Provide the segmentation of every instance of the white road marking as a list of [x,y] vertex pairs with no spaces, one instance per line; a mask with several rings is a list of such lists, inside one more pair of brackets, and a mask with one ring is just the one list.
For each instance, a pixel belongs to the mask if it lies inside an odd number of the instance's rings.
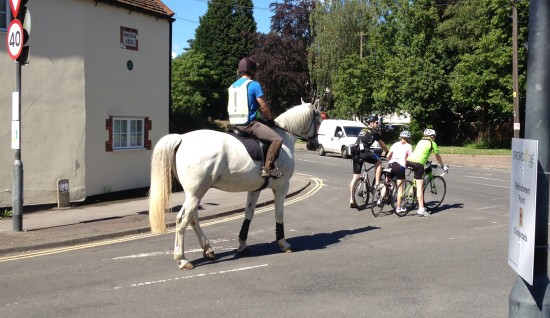
[[509,186],[501,186],[497,185],[487,184],[472,182],[471,184],[474,184],[486,186],[496,187],[509,189]]
[[[186,279],[190,279],[204,277],[211,275],[216,275],[225,274],[242,271],[255,269],[268,266],[268,264],[262,264],[260,265],[238,268],[227,270],[221,270],[216,272],[212,272],[207,274],[198,274],[185,276],[166,279],[159,280],[155,281],[143,282],[130,284],[128,287],[132,288],[133,287],[139,287],[169,282],[179,280]],[[111,289],[115,290],[119,290],[124,288],[124,286],[117,286]]]
[[476,209],[474,210],[480,211],[478,210],[483,210],[497,208],[501,208],[505,206],[503,205],[499,205],[495,206],[492,206],[484,207]]
[[115,257],[111,259],[113,260],[130,259],[134,258],[151,257],[162,255],[168,255],[172,253],[170,251],[166,251],[164,252],[145,253],[143,253],[125,256]]
[[297,161],[312,162],[322,164],[331,165],[336,166],[338,164],[324,162],[312,160],[298,159],[297,160]]
[[489,180],[500,181],[510,182],[510,180],[499,179],[493,178],[482,177],[476,176],[471,176],[467,175],[466,177],[473,178]]

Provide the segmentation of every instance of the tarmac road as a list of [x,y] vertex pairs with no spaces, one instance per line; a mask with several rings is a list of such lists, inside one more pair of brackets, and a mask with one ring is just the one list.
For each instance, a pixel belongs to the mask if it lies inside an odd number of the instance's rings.
[[[67,246],[112,238],[151,232],[148,223],[148,198],[140,198],[139,199],[121,200],[66,209],[49,208],[23,215],[23,232],[14,232],[11,218],[0,218],[0,256],[62,246]],[[242,212],[246,193],[227,193],[212,188],[203,199],[199,213],[200,221]],[[511,159],[507,156],[488,156],[442,155],[444,162],[451,166],[469,166],[486,167],[500,169],[510,169]],[[306,176],[295,173],[290,183],[289,197],[297,194],[308,188],[310,181]],[[173,209],[173,219],[184,199],[184,193],[176,193],[172,195]],[[257,207],[272,203],[272,195],[270,191],[262,191]],[[305,149],[305,144],[298,143],[295,151],[307,154],[315,154]],[[169,227],[175,224],[171,223]]]

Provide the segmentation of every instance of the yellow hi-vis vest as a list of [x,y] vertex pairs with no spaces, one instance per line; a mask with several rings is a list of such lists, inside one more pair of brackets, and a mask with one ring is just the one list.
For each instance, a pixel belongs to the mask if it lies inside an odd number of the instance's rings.
[[228,111],[230,124],[237,125],[242,125],[248,123],[249,119],[248,86],[248,84],[253,81],[249,79],[244,82],[243,84],[238,87],[234,87],[231,85],[228,89],[229,96],[228,101]]

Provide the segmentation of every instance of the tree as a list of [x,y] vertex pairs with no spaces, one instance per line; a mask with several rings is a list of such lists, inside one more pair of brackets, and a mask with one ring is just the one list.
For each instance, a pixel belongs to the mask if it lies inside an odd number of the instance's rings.
[[217,91],[210,89],[215,83],[215,74],[209,67],[204,54],[190,50],[172,60],[172,83],[171,92],[172,100],[170,122],[170,133],[181,133],[186,132],[200,128],[207,124],[207,118],[210,116],[209,111],[213,102],[219,98]]
[[[456,54],[453,59],[454,63],[453,68],[449,75],[449,82],[452,89],[452,109],[461,125],[471,129],[467,124],[472,123],[483,129],[476,134],[484,141],[490,141],[495,124],[503,122],[511,123],[513,115],[512,102],[512,60],[510,2],[505,0],[485,0],[481,1],[463,0],[449,7],[445,13],[450,17],[440,26],[440,31],[448,40],[446,49]],[[527,35],[528,2],[517,2],[520,28],[518,43],[524,43]],[[519,66],[520,82],[520,104],[524,104],[525,90],[526,56],[524,47],[520,45],[519,50],[520,62]],[[513,130],[509,129],[508,136],[512,135]]]
[[282,37],[291,37],[302,41],[307,45],[311,45],[312,37],[310,23],[309,19],[315,5],[315,0],[285,0],[281,3],[272,3],[270,6],[273,12],[271,23],[270,31]]
[[206,14],[199,19],[199,24],[195,33],[195,39],[192,43],[192,49],[206,56],[206,62],[214,73],[215,81],[211,88],[218,93],[217,98],[210,106],[209,114],[215,118],[227,118],[227,89],[235,79],[237,66],[240,59],[251,54],[252,50],[255,46],[253,34],[256,34],[256,23],[253,17],[253,7],[252,0],[210,0]]
[[266,95],[270,101],[273,114],[280,114],[290,107],[299,104],[301,99],[309,99],[309,77],[307,59],[308,45],[311,40],[309,22],[309,17],[314,4],[313,0],[286,0],[282,3],[272,3],[271,7],[274,13],[271,22],[271,32],[267,34],[257,34],[257,45],[252,57],[261,65],[257,74],[257,80],[263,85]]
[[307,99],[308,95],[308,86],[307,49],[303,42],[294,38],[288,37],[283,37],[271,33],[266,35],[258,34],[258,46],[252,56],[259,64],[259,69],[256,75],[256,79],[262,84],[265,93],[270,103],[272,112],[276,115],[280,114],[290,107],[300,103],[301,98]]
[[[309,61],[309,65],[312,83],[318,94],[331,101],[334,89],[333,84],[334,77],[340,66],[340,63],[350,56],[360,54],[363,34],[367,32],[373,22],[371,1],[363,0],[346,0],[348,1],[325,2],[316,6],[311,17],[311,28],[313,36],[313,41],[310,48]],[[326,99],[324,107],[330,109],[332,105],[326,105]]]

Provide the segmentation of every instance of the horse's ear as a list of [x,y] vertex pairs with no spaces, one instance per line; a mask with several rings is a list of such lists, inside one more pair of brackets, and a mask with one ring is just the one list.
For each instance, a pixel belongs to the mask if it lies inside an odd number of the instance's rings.
[[305,104],[305,102],[301,96],[301,104]]
[[319,99],[317,99],[314,104],[313,107],[314,109],[318,109],[319,107]]

